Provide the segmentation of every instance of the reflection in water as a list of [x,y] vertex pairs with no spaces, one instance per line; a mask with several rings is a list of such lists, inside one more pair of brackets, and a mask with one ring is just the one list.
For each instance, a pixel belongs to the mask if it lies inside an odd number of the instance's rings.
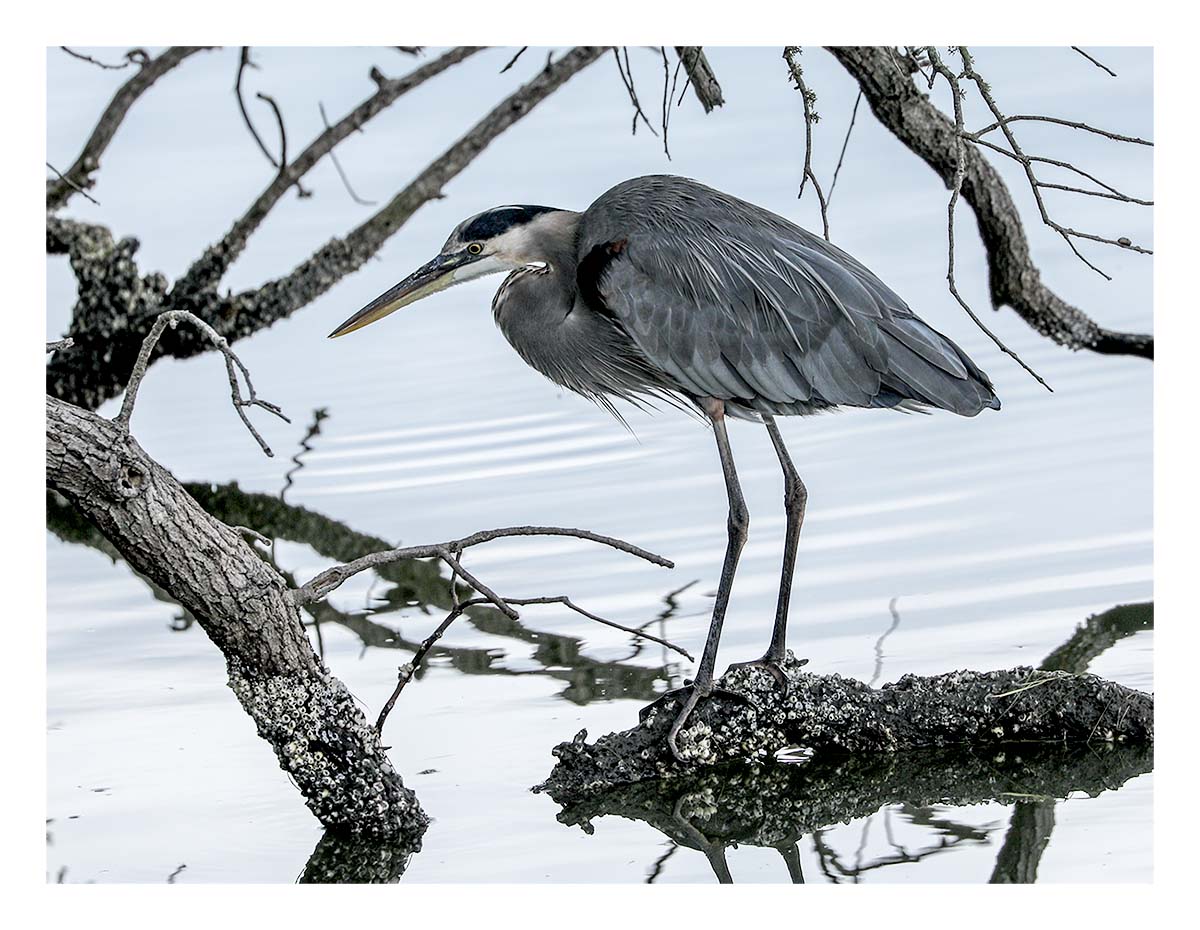
[[[563,808],[557,819],[590,831],[593,817],[616,816],[643,821],[666,835],[670,845],[648,870],[647,881],[657,881],[679,846],[701,851],[720,883],[732,881],[725,851],[740,844],[776,849],[789,881],[804,882],[798,842],[809,835],[824,878],[832,882],[858,881],[867,873],[987,842],[995,829],[957,823],[938,814],[940,804],[964,805],[994,800],[1015,805],[991,878],[996,883],[1032,883],[1054,824],[1055,799],[1077,790],[1095,795],[1152,769],[1150,750],[1107,746],[1070,753],[1053,747],[1033,746],[985,759],[971,754],[921,753],[710,772],[700,776],[636,783]],[[584,655],[581,639],[532,629],[490,607],[479,606],[463,615],[479,631],[533,645],[536,670],[507,669],[496,649],[435,645],[430,653],[464,674],[549,676],[567,683],[561,696],[576,703],[619,698],[651,700],[676,674],[670,662],[654,669],[629,663],[643,651],[639,643],[622,661],[603,662]],[[230,525],[246,526],[268,537],[306,544],[326,558],[344,562],[392,544],[275,496],[244,492],[235,485],[191,484],[187,489],[210,513]],[[324,602],[307,605],[314,624],[331,621],[353,632],[368,647],[415,651],[421,643],[377,618],[407,610],[448,610],[453,601],[449,583],[435,562],[409,561],[379,567],[380,578],[391,584],[371,614],[344,612]],[[413,851],[326,835],[318,844],[299,879],[304,882],[386,882],[399,880]],[[1122,605],[1088,619],[1040,667],[1077,673],[1117,640],[1153,627],[1153,604]],[[852,866],[828,843],[827,827],[862,817],[881,819],[893,853],[864,861],[865,833]],[[47,525],[61,540],[97,548],[117,562],[119,555],[67,502],[52,493],[47,496]],[[931,831],[937,839],[921,848],[908,849],[890,838],[893,816]],[[679,597],[691,584],[665,594],[663,610],[644,624],[664,626],[679,613]],[[176,617],[176,629],[188,629],[191,617]],[[144,578],[157,599],[172,599]],[[900,622],[893,602],[891,632]],[[875,654],[881,659],[882,637]]]
[[[999,826],[958,823],[944,814],[944,806],[998,801],[1014,807],[991,877],[993,883],[1032,883],[1055,823],[1055,801],[1076,790],[1098,795],[1152,768],[1149,750],[1107,746],[1070,752],[1053,747],[1023,746],[985,759],[966,753],[924,753],[709,772],[702,775],[629,785],[564,807],[557,818],[591,832],[593,818],[610,815],[645,822],[667,837],[667,846],[647,869],[646,882],[658,881],[681,846],[702,852],[719,882],[732,882],[726,851],[741,844],[775,849],[789,881],[804,882],[799,843],[808,836],[822,877],[831,882],[857,882],[870,873],[989,843]],[[664,653],[657,668],[634,664],[647,647],[639,638],[621,660],[604,662],[585,655],[583,639],[535,630],[486,605],[466,611],[465,620],[481,632],[532,646],[536,669],[509,668],[500,649],[435,644],[429,654],[465,675],[546,676],[566,683],[560,696],[577,704],[621,698],[648,701],[676,683],[677,670]],[[207,511],[229,525],[246,527],[268,538],[305,544],[323,557],[342,563],[394,544],[287,501],[286,495],[327,412],[318,409],[278,495],[243,492],[237,485],[189,484],[186,488]],[[378,578],[390,587],[370,598],[371,610],[346,612],[324,602],[306,605],[320,647],[320,625],[332,622],[352,632],[367,647],[415,652],[422,642],[405,636],[401,628],[405,611],[448,611],[455,595],[436,561],[407,561],[379,567]],[[316,845],[299,879],[303,882],[393,882],[400,879],[415,849],[388,847],[327,835]],[[1078,673],[1117,640],[1153,627],[1153,604],[1119,606],[1090,618],[1040,665],[1042,669]],[[121,557],[66,501],[51,492],[47,497],[47,527],[61,540],[101,550],[115,562]],[[662,611],[641,625],[665,638],[667,622],[680,616],[680,597],[695,581],[664,594]],[[866,817],[856,850],[846,855],[833,847],[831,826]],[[928,831],[930,840],[918,846],[902,845],[894,837],[894,820]],[[882,676],[884,641],[901,623],[895,600],[891,601],[891,624],[876,643],[873,683]],[[869,834],[880,824],[890,852],[867,858]],[[182,607],[171,628],[189,630],[194,620]],[[174,603],[168,594],[143,577],[155,598]],[[272,547],[266,557],[287,577]]]
[[[1094,797],[1152,769],[1152,751],[1143,747],[1062,748],[1054,745],[1029,744],[981,756],[965,751],[914,752],[748,769],[743,766],[694,775],[638,782],[564,805],[557,819],[591,834],[595,817],[614,816],[644,822],[665,835],[673,844],[702,852],[720,883],[732,882],[726,850],[744,845],[776,849],[790,881],[803,882],[798,843],[810,835],[823,875],[832,882],[855,881],[870,872],[988,843],[996,827],[957,823],[939,811],[943,805],[963,806],[988,802],[1010,803],[1020,795],[996,864],[993,881],[1027,882],[1035,879],[1037,863],[1053,824],[1053,801],[1079,790]],[[826,828],[866,817],[868,831],[874,818],[882,818],[892,853],[863,862],[864,836],[853,866],[827,843]],[[933,834],[935,841],[915,850],[894,841],[890,818],[898,817]],[[648,880],[660,877],[665,857],[656,862]]]
[[[584,800],[564,803],[558,820],[592,833],[592,818],[612,815],[645,822],[669,837],[672,852],[681,845],[702,852],[720,884],[732,881],[725,850],[740,844],[769,847],[779,852],[791,882],[803,882],[798,842],[809,834],[822,873],[829,882],[860,881],[864,874],[895,865],[916,863],[967,845],[986,844],[994,828],[959,823],[938,814],[941,804],[965,805],[994,801],[1013,804],[1013,813],[990,879],[991,883],[1032,883],[1055,822],[1055,801],[1077,790],[1096,796],[1152,769],[1152,749],[1104,745],[1070,749],[1044,744],[1018,744],[984,758],[969,751],[917,752],[754,768],[733,767],[700,775],[645,781],[600,792]],[[1153,627],[1153,603],[1119,606],[1091,617],[1041,664],[1041,669],[1083,674],[1089,662],[1122,638]],[[825,828],[866,816],[854,866],[846,865],[827,840]],[[914,851],[896,843],[892,833],[892,814],[933,832],[937,841]],[[880,815],[892,853],[863,862],[869,830]],[[892,600],[892,625],[876,645],[876,679],[881,672],[883,639],[901,622]],[[659,879],[669,854],[654,862],[646,881]]]
[[[605,662],[584,654],[585,641],[576,637],[537,630],[486,605],[467,608],[463,618],[480,632],[529,644],[538,669],[511,669],[504,664],[504,653],[493,648],[452,646],[437,643],[428,654],[465,675],[546,676],[566,683],[560,696],[576,704],[622,698],[649,702],[674,683],[677,667],[664,656],[657,668],[630,663],[641,652],[640,639],[625,659]],[[393,543],[362,533],[314,511],[285,502],[276,496],[242,491],[235,483],[220,485],[193,483],[184,486],[204,509],[227,524],[247,527],[273,540],[286,540],[307,545],[322,556],[343,563],[377,550],[392,548]],[[325,602],[304,605],[314,629],[323,623],[335,623],[353,632],[366,647],[416,651],[422,640],[406,637],[398,625],[401,613],[415,609],[425,613],[450,610],[453,601],[449,580],[442,575],[439,563],[429,560],[409,560],[378,567],[378,576],[392,586],[375,597],[370,613],[344,612]],[[47,493],[47,527],[63,541],[92,546],[116,561],[121,558],[103,536],[58,495]],[[663,609],[642,627],[657,623],[662,628],[679,610],[678,596],[691,584],[665,594]],[[168,594],[143,577],[158,599],[175,603]],[[191,617],[184,612],[172,628],[183,630],[191,627]],[[262,552],[294,586],[296,580],[270,556]],[[396,616],[397,626],[379,621],[391,614]],[[423,676],[427,666],[422,666],[415,677]]]

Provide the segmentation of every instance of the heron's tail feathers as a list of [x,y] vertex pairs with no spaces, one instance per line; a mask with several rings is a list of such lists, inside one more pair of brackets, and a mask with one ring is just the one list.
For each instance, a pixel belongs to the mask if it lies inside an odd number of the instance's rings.
[[[900,406],[903,402],[940,408],[965,416],[974,416],[985,408],[1000,409],[1000,402],[987,375],[952,341],[915,316],[896,315],[880,322],[888,356],[888,371],[883,375],[880,399],[884,406]],[[895,403],[887,403],[894,395]]]

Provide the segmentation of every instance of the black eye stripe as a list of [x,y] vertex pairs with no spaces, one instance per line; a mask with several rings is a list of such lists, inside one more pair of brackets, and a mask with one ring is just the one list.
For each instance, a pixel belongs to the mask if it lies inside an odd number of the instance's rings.
[[557,212],[557,208],[532,205],[517,205],[497,208],[479,215],[462,231],[463,239],[486,240],[502,234],[509,229],[515,226],[523,225],[542,213]]

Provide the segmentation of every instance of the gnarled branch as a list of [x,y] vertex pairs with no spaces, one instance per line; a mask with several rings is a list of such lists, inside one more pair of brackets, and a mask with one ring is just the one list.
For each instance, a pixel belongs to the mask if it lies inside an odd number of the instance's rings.
[[62,177],[47,184],[47,209],[52,211],[62,208],[75,192],[91,188],[94,183],[93,174],[99,167],[101,158],[128,112],[137,99],[159,79],[192,55],[207,47],[170,47],[156,58],[143,61],[140,68],[117,92],[107,106],[75,161]]
[[[1010,306],[1036,331],[1071,350],[1086,349],[1100,353],[1153,357],[1152,335],[1117,332],[1100,326],[1080,309],[1067,303],[1042,282],[1040,271],[1034,263],[1019,212],[998,172],[974,145],[965,145],[961,194],[975,214],[988,259],[990,294],[994,307]],[[878,47],[830,47],[829,51],[858,82],[876,117],[907,147],[934,169],[948,186],[953,184],[958,163],[955,124],[916,87],[908,71],[899,67],[891,50]]]

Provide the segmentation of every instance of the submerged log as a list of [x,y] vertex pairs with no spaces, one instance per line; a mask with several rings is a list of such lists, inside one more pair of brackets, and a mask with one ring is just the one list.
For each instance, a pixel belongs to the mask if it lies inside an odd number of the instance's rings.
[[561,801],[652,778],[684,775],[727,762],[764,763],[785,750],[802,750],[816,759],[954,747],[993,749],[1009,744],[1057,744],[1069,747],[1096,744],[1151,745],[1153,740],[1153,697],[1092,675],[1026,668],[987,672],[959,671],[928,677],[909,675],[878,689],[842,676],[804,673],[801,663],[790,657],[784,667],[788,687],[782,689],[772,676],[760,668],[733,668],[717,683],[720,690],[699,705],[677,739],[683,762],[673,758],[665,738],[680,708],[680,699],[670,697],[651,707],[636,727],[586,743],[586,730],[552,750],[558,760],[548,780],[539,787]]

